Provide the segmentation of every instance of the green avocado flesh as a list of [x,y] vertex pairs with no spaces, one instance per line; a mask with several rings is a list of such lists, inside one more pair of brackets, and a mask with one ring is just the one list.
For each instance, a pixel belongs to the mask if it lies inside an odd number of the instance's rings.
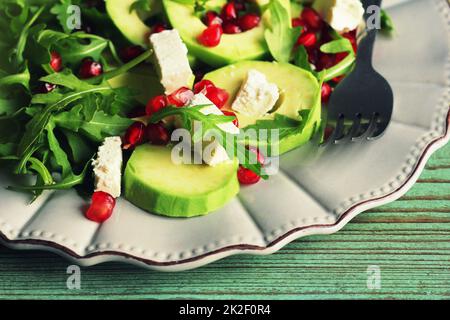
[[[221,66],[242,60],[247,60],[258,59],[267,55],[268,51],[264,38],[264,27],[262,22],[258,27],[239,34],[223,34],[219,45],[215,47],[205,47],[198,43],[197,38],[206,28],[206,25],[202,22],[200,17],[196,15],[192,4],[184,4],[170,0],[163,0],[164,9],[169,20],[172,26],[179,31],[180,35],[188,48],[189,52],[205,63],[214,66]],[[214,9],[217,11],[226,3],[226,0],[211,0],[206,3],[207,10]]]
[[170,217],[191,217],[206,214],[220,208],[224,205],[238,193],[239,187],[236,173],[238,166],[237,160],[227,163],[223,163],[213,167],[207,165],[187,164],[175,164],[171,158],[171,148],[147,144],[136,148],[127,164],[124,176],[124,190],[125,198],[135,205],[147,211]]
[[[151,31],[149,27],[145,25],[141,18],[146,18],[141,16],[134,10],[130,12],[130,6],[137,0],[106,0],[105,3],[107,13],[115,25],[121,32],[131,43],[145,47],[147,46],[148,41],[148,37]],[[151,8],[155,8],[155,5],[160,1],[149,0]]]
[[231,105],[235,98],[242,84],[245,80],[249,70],[254,69],[264,74],[269,82],[276,84],[280,92],[280,97],[272,112],[262,117],[253,117],[237,113],[240,128],[244,128],[255,123],[259,120],[273,120],[276,113],[295,119],[299,119],[299,111],[306,109],[311,109],[309,120],[305,125],[302,131],[297,134],[290,135],[280,140],[278,146],[280,154],[284,153],[306,143],[314,132],[316,125],[320,120],[321,113],[320,104],[320,93],[318,81],[312,74],[291,64],[259,61],[243,61],[213,71],[205,75],[205,79],[211,80],[217,86],[226,90],[231,95],[225,107],[231,110]]

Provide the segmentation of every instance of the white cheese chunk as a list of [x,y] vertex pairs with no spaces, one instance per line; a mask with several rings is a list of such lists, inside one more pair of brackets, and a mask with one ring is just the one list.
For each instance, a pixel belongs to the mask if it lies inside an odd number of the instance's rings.
[[[216,141],[212,141],[210,142],[206,141],[203,146],[202,155],[203,161],[207,164],[211,166],[215,166],[224,162],[231,161],[226,151],[221,144]],[[223,115],[223,112],[216,106],[203,94],[199,93],[200,94],[196,94],[191,102],[191,106],[207,105],[199,111],[206,115],[210,114],[219,115]],[[232,122],[228,122],[217,125],[219,128],[224,131],[231,134],[239,134],[239,128],[235,126]]]
[[264,115],[274,107],[279,97],[279,91],[276,85],[268,82],[265,75],[257,70],[252,69],[248,71],[247,77],[242,85],[235,99],[232,104],[232,109],[242,114],[249,116],[260,117]]
[[313,2],[313,7],[330,26],[335,30],[339,32],[347,32],[356,29],[362,21],[364,13],[364,9],[361,2],[358,0],[317,0]]
[[98,150],[96,159],[92,162],[95,179],[95,191],[103,191],[115,198],[119,197],[121,193],[121,178],[122,156],[122,151],[121,146],[122,142],[120,137],[107,137]]
[[189,86],[193,78],[193,74],[189,64],[187,55],[188,51],[186,46],[182,41],[178,32],[175,28],[171,30],[166,30],[159,33],[155,33],[150,36],[150,45],[154,52],[153,57],[161,83],[165,89],[165,93],[169,94],[184,86]]

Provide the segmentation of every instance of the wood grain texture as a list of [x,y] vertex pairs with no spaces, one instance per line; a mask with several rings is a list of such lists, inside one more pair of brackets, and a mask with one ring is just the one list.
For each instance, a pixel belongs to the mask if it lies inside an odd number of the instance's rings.
[[[178,273],[163,273],[150,271],[127,265],[109,263],[81,270],[81,290],[68,290],[66,286],[68,262],[55,255],[43,252],[15,251],[0,247],[0,298],[47,298],[110,299],[114,298],[153,299],[199,298],[242,299],[353,299],[361,298],[376,299],[450,299],[450,144],[433,155],[418,182],[402,199],[360,215],[337,234],[304,238],[292,243],[279,252],[270,256],[235,256],[193,271]],[[381,273],[381,288],[373,290],[367,288],[367,268],[371,265],[379,266]]]

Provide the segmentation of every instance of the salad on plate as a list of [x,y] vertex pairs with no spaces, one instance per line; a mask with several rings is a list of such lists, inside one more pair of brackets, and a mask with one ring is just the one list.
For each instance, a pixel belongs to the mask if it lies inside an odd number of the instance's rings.
[[[337,85],[353,68],[358,47],[358,39],[364,32],[364,8],[359,0],[319,0],[311,1],[269,0],[24,0],[5,0],[0,3],[0,23],[4,32],[0,38],[0,160],[2,171],[15,176],[17,183],[8,187],[13,191],[28,193],[32,201],[48,190],[76,189],[84,197],[90,198],[90,205],[84,213],[87,219],[101,223],[112,216],[117,197],[121,197],[150,213],[173,217],[191,217],[207,214],[220,208],[237,195],[241,187],[256,184],[276,172],[273,159],[305,144],[314,136],[327,136],[322,120],[328,99]],[[384,31],[392,31],[392,22],[382,10],[379,20]]]

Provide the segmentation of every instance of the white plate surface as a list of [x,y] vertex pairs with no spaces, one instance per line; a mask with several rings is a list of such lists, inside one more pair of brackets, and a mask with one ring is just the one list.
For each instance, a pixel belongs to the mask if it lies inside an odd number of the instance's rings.
[[282,156],[280,174],[254,186],[242,188],[239,196],[222,209],[204,217],[185,219],[170,219],[146,213],[123,199],[119,200],[112,218],[101,226],[84,218],[82,209],[88,204],[73,191],[47,193],[32,205],[27,205],[28,198],[22,194],[4,190],[12,182],[8,176],[0,175],[0,242],[17,249],[42,249],[56,252],[81,265],[86,266],[108,261],[121,261],[163,271],[179,271],[198,267],[230,255],[243,253],[268,254],[275,252],[294,239],[313,234],[329,234],[337,231],[359,213],[399,198],[414,184],[430,155],[450,139],[449,126],[450,121],[449,110],[450,83],[449,76],[450,13],[446,0],[385,0],[384,5],[393,18],[396,28],[394,39],[378,37],[374,55],[375,67],[387,78],[394,90],[395,103],[393,119],[384,136],[375,142],[333,146],[320,153],[308,146]]

